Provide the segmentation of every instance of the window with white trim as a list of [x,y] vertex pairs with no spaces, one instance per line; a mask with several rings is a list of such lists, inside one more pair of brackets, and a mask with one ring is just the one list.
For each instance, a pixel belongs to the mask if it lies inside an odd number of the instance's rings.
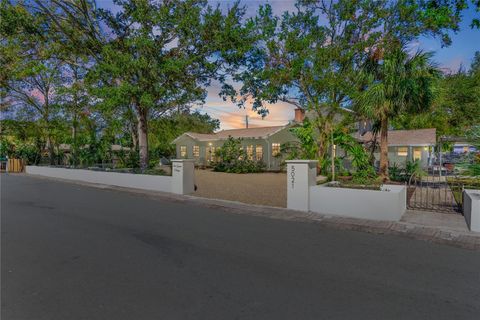
[[195,157],[199,157],[200,155],[200,149],[198,145],[194,145],[196,146],[193,146],[193,156]]
[[208,149],[208,153],[207,156],[209,161],[214,162],[215,162],[216,158],[215,156],[216,148],[214,146],[210,146]]
[[248,160],[253,160],[253,145],[251,145],[247,146],[247,150],[246,148]]
[[408,147],[398,147],[397,150],[397,156],[399,156],[406,157],[408,154]]
[[255,151],[256,155],[256,159],[257,161],[261,161],[263,158],[263,146],[261,145],[256,145],[256,149]]
[[272,156],[276,156],[280,154],[280,143],[272,143]]
[[415,147],[413,151],[413,159],[414,161],[419,160],[421,160],[422,156],[422,148],[420,147]]
[[186,158],[187,154],[187,146],[180,146],[180,157],[182,158]]

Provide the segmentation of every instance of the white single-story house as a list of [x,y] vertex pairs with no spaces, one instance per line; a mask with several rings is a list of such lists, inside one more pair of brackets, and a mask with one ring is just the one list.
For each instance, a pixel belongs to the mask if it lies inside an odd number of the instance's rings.
[[281,160],[278,156],[280,152],[281,145],[285,143],[296,139],[289,129],[295,124],[290,124],[282,126],[278,126],[240,129],[224,130],[210,134],[202,134],[190,132],[184,133],[173,141],[176,146],[177,159],[188,158],[195,159],[198,166],[208,166],[215,161],[215,151],[222,146],[229,137],[236,138],[241,138],[242,146],[251,160],[262,161],[266,164],[267,170],[280,170]]
[[305,115],[305,111],[297,108],[295,111],[295,118],[288,124],[281,126],[261,127],[224,130],[214,133],[206,134],[187,132],[176,138],[173,142],[176,146],[176,159],[186,158],[195,159],[198,166],[208,166],[215,161],[215,151],[222,146],[229,137],[241,139],[242,146],[250,160],[260,161],[264,162],[267,170],[275,171],[281,169],[281,165],[282,159],[278,156],[281,151],[281,145],[292,141],[296,141],[296,137],[291,133],[290,128],[303,122]]
[[[423,168],[433,165],[435,157],[434,149],[436,145],[436,128],[430,128],[428,129],[404,130],[389,130],[388,135],[388,150],[389,166],[398,165],[396,166],[404,167],[407,161],[414,161],[419,160]],[[355,136],[360,141],[366,143],[372,143],[373,139],[373,134],[369,131],[362,135],[357,133]],[[379,150],[374,153],[376,161],[378,162],[380,157]],[[377,138],[377,144],[381,141],[379,135]]]

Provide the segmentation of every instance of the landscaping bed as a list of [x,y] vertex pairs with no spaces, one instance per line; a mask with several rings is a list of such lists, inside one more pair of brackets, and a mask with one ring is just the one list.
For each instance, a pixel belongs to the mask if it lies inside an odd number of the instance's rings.
[[77,170],[86,170],[102,172],[110,172],[119,173],[134,174],[155,175],[166,176],[170,176],[165,170],[157,168],[153,168],[147,169],[142,172],[140,168],[115,168],[110,166],[100,167],[94,166],[90,167],[58,166],[47,165],[41,167],[56,168],[68,169]]
[[381,191],[382,189],[382,185],[378,183],[379,184],[360,184],[350,181],[344,181],[342,182],[332,182],[326,183],[325,187],[326,185],[327,187],[344,188],[355,189],[364,190],[372,190]]

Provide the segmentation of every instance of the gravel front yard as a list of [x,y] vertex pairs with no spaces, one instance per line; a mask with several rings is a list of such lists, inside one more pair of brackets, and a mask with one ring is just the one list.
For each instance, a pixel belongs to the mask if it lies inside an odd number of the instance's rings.
[[195,170],[195,182],[198,188],[194,195],[199,197],[212,198],[236,201],[253,204],[281,207],[286,207],[286,195],[287,191],[286,184],[286,173],[269,173],[247,174],[236,174],[216,172],[208,170]]

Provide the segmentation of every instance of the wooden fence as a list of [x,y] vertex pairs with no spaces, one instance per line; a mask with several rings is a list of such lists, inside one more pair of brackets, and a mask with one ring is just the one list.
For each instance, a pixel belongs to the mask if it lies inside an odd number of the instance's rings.
[[[8,163],[6,167],[7,171],[11,173],[17,173],[24,172],[25,168],[25,161],[22,159],[18,159],[12,158],[14,159],[8,159]],[[2,172],[3,170],[4,169],[2,165]]]

